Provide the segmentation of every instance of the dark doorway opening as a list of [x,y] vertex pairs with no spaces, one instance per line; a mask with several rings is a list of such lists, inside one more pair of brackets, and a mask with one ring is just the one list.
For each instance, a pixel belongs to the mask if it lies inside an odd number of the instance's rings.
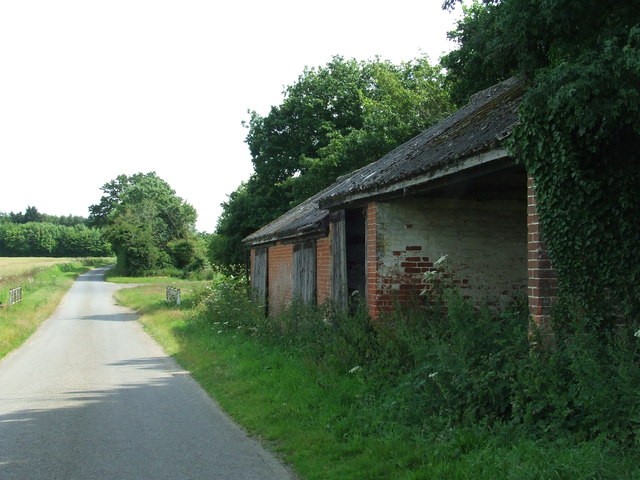
[[346,260],[347,288],[348,294],[350,299],[357,298],[365,299],[366,291],[366,221],[363,207],[355,209],[346,209],[345,214]]

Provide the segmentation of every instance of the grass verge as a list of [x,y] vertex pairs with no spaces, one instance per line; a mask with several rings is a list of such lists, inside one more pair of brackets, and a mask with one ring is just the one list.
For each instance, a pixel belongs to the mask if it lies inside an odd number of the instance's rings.
[[[8,270],[0,269],[0,274],[3,279],[0,289],[0,360],[8,353],[21,345],[38,327],[45,320],[51,315],[59,303],[62,297],[70,287],[77,276],[93,267],[112,263],[111,259],[67,259],[61,264],[58,258],[52,265],[49,261],[41,262],[35,259],[16,259],[10,265],[15,266],[19,264],[20,268],[11,270],[12,275],[7,275]],[[16,286],[23,286],[23,302],[8,306],[8,290]]]
[[428,429],[391,421],[388,413],[397,406],[382,392],[376,392],[359,373],[319,365],[294,348],[228,328],[223,317],[209,322],[198,321],[192,314],[189,296],[198,286],[197,282],[181,282],[186,300],[180,308],[164,304],[164,279],[158,284],[150,280],[147,286],[118,292],[118,301],[139,311],[145,328],[221,405],[232,417],[252,434],[258,436],[303,478],[308,480],[449,479],[625,479],[640,478],[640,456],[635,449],[624,448],[604,437],[582,442],[560,434],[544,440],[529,434],[525,428],[507,425],[451,427],[445,423]]

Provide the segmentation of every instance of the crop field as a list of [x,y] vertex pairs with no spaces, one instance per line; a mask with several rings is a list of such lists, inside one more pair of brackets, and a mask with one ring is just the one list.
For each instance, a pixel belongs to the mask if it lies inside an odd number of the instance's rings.
[[0,257],[0,283],[6,278],[21,276],[28,273],[57,264],[67,263],[77,259],[72,258],[60,257],[56,258],[52,257]]

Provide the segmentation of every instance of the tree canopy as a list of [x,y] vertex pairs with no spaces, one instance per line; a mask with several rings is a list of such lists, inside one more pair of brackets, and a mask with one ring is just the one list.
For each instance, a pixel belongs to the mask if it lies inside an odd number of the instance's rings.
[[104,194],[98,203],[90,207],[89,224],[102,227],[105,235],[111,243],[118,257],[118,265],[124,274],[134,275],[147,274],[172,265],[181,268],[197,258],[185,258],[185,245],[192,245],[193,256],[197,252],[195,230],[196,212],[194,208],[179,197],[169,184],[157,176],[155,172],[139,173],[130,176],[122,175],[102,186]]
[[[460,42],[460,47],[443,60],[456,98],[463,99],[475,91],[515,74],[527,77],[531,85],[521,105],[519,126],[515,128],[509,146],[514,157],[525,165],[534,179],[543,232],[559,277],[562,305],[596,327],[619,324],[621,318],[638,318],[640,314],[640,251],[637,247],[640,231],[638,193],[640,189],[640,90],[640,4],[638,0],[619,2],[600,2],[593,0],[550,0],[543,2],[528,0],[483,0],[465,10],[465,16],[451,36]],[[447,0],[445,7],[456,2]]]
[[89,257],[108,256],[112,254],[110,246],[99,229],[89,228],[83,224],[72,226],[60,225],[47,222],[35,222],[19,223],[5,222],[0,224],[0,256],[43,256],[66,257]]
[[382,60],[358,61],[337,56],[323,66],[305,69],[296,82],[285,89],[282,105],[272,107],[266,117],[251,111],[246,140],[252,156],[254,172],[250,179],[238,187],[224,204],[212,244],[212,256],[215,263],[231,264],[242,261],[241,239],[332,183],[340,176],[376,160],[398,145],[409,139],[450,113],[453,107],[443,86],[444,78],[439,67],[431,66],[425,57],[397,65]]
[[87,257],[108,256],[112,255],[111,247],[99,229],[86,227],[87,219],[79,216],[58,216],[41,213],[35,206],[28,206],[24,212],[0,213],[0,256],[44,256],[67,257]]
[[23,213],[21,212],[13,213],[15,212],[6,213],[0,212],[0,224],[5,223],[24,224],[32,222],[43,223],[49,223],[57,225],[69,226],[86,225],[87,219],[83,217],[74,215],[60,216],[46,214],[39,212],[35,206],[28,206]]

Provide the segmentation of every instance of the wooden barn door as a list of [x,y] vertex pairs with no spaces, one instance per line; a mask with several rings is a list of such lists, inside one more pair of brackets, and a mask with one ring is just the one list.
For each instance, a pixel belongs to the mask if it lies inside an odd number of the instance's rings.
[[331,219],[332,227],[332,245],[331,249],[332,257],[332,292],[333,300],[336,306],[341,309],[346,310],[348,305],[347,270],[346,247],[346,232],[344,211],[339,211],[334,214]]
[[268,248],[260,248],[255,250],[254,256],[253,273],[251,281],[253,298],[259,305],[264,305],[266,309],[268,290]]
[[316,271],[316,243],[314,240],[294,245],[293,252],[293,289],[294,297],[299,299],[305,303],[315,303],[316,299],[317,278]]

